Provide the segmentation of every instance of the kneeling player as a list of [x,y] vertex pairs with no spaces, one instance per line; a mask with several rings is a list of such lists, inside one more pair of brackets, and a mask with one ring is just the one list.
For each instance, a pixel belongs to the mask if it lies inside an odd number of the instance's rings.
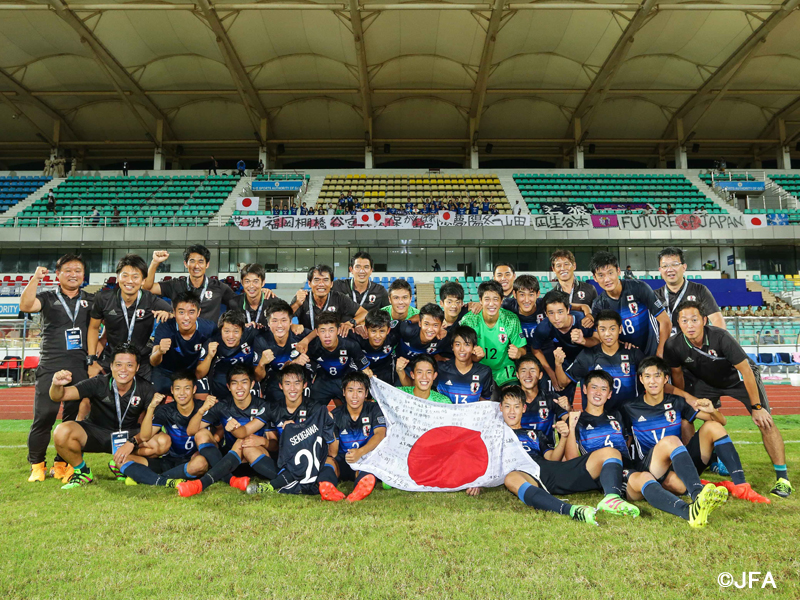
[[354,332],[349,333],[348,337],[358,342],[362,350],[369,361],[371,371],[375,377],[391,385],[395,385],[396,378],[394,369],[395,349],[398,342],[397,321],[393,321],[388,313],[378,308],[374,308],[367,313],[364,324],[367,332],[366,338]]
[[178,372],[171,375],[171,392],[174,402],[162,405],[163,396],[156,395],[147,410],[141,424],[140,437],[145,442],[158,437],[162,438],[159,446],[169,445],[169,453],[159,458],[148,458],[132,455],[128,455],[128,462],[122,464],[120,470],[127,476],[126,485],[142,484],[174,488],[185,480],[202,476],[208,469],[208,464],[204,457],[196,452],[194,437],[187,434],[187,427],[192,417],[199,411],[203,412],[204,404],[193,397],[196,390],[194,374],[188,372]]
[[[344,405],[335,409],[332,414],[335,426],[339,436],[339,446],[338,453],[334,460],[334,469],[339,480],[356,482],[352,493],[346,499],[351,502],[362,500],[373,491],[376,481],[375,476],[364,472],[354,472],[350,465],[378,446],[386,434],[385,420],[378,404],[373,401],[366,401],[369,391],[369,378],[362,373],[349,373],[343,380]],[[337,501],[343,499],[344,495],[339,492],[328,482],[319,483],[323,499]]]
[[[560,420],[555,427],[561,436],[554,449],[540,430],[522,430],[521,423],[525,402],[525,393],[517,386],[511,386],[502,390],[501,410],[506,424],[513,429],[526,451],[540,467],[539,474],[537,478],[522,472],[512,472],[505,479],[506,486],[517,494],[525,483],[542,488],[553,494],[572,494],[602,489],[605,495],[596,510],[618,515],[637,517],[640,510],[622,499],[623,489],[623,471],[622,454],[616,448],[606,447],[591,453],[562,462],[568,439],[569,426]],[[525,502],[524,490],[520,498]]]

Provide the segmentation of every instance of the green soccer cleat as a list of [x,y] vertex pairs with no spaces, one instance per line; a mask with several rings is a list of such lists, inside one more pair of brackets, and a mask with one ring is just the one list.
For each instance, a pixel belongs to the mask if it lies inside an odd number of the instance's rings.
[[770,490],[770,494],[776,497],[781,498],[788,498],[793,490],[792,486],[788,480],[784,478],[779,478],[774,487]]
[[599,526],[599,524],[596,520],[596,512],[595,508],[589,506],[573,505],[570,511],[570,516],[573,520]]
[[109,461],[108,466],[109,469],[112,473],[117,481],[125,481],[126,477],[119,468],[113,459]]
[[638,517],[640,513],[639,509],[634,505],[629,503],[616,494],[609,494],[597,505],[596,512],[607,512],[614,515]]
[[258,494],[271,493],[275,492],[274,488],[268,483],[254,483],[256,482],[247,484],[246,490],[247,494]]
[[178,478],[176,479],[167,479],[165,485],[166,488],[177,489],[178,485],[187,481],[186,479],[182,479]]
[[126,477],[125,480],[125,485],[128,486],[134,486],[138,485],[138,482],[129,477]]
[[692,504],[689,505],[689,525],[693,528],[704,528],[708,523],[708,518],[711,513],[727,501],[728,495],[728,490],[723,487],[717,487],[710,483],[703,487],[703,489]]
[[388,484],[384,482],[382,482],[382,488],[385,490],[391,490],[394,488]]
[[93,476],[90,470],[85,472],[75,471],[71,477],[68,483],[60,487],[62,490],[66,490],[84,486],[91,484],[94,482]]

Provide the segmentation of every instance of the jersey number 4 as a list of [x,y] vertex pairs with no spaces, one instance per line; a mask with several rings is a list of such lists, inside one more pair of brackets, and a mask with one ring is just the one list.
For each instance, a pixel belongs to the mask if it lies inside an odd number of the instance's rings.
[[295,464],[300,465],[302,459],[308,460],[305,477],[300,482],[301,484],[312,483],[317,479],[312,474],[315,468],[318,473],[320,467],[320,463],[318,458],[316,449],[318,444],[322,447],[323,440],[318,436],[313,445],[313,452],[307,449],[300,450],[295,457]]

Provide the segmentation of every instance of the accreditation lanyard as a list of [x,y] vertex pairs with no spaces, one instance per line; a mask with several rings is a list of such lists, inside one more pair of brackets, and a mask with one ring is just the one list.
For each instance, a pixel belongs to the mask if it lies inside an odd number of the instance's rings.
[[[204,277],[204,283],[200,293],[200,297],[201,303],[204,298],[205,294],[209,284],[209,280],[208,277]],[[187,291],[193,291],[193,288],[191,284],[191,279],[187,279]]]
[[[573,279],[573,283],[571,291],[569,295],[569,300],[570,306],[572,305],[573,297],[575,291],[577,287],[578,283],[577,279]],[[562,292],[564,291],[560,281],[559,283],[558,281],[558,290]]]
[[[713,355],[698,348],[692,344],[684,334],[683,335],[684,339],[688,347],[698,353],[710,359],[715,361],[720,360],[726,360],[725,358]],[[706,333],[704,340],[704,347],[709,345],[708,337]]]
[[368,295],[370,283],[368,281],[368,285],[360,302],[357,299],[357,292],[354,288],[354,278],[351,278],[350,281],[352,296],[354,302],[358,302],[360,307],[362,307]]
[[[669,298],[669,288],[665,285],[664,289],[665,297],[665,307],[668,313],[670,320],[672,319],[673,310],[670,305]],[[675,308],[679,306],[688,287],[688,280],[686,280],[679,293],[676,300],[675,304]]]
[[134,305],[133,314],[129,322],[128,313],[128,309],[120,293],[120,301],[122,310],[122,314],[125,320],[128,332],[127,335],[127,342],[130,343],[135,325],[137,308],[142,296],[142,291],[140,290],[135,304]]
[[121,413],[120,396],[116,380],[113,380],[111,386],[114,393],[116,413],[117,414],[119,430],[122,430],[122,424],[127,413],[136,390],[136,381],[134,378],[133,388],[129,396],[129,400],[124,413]]
[[259,323],[262,311],[265,301],[262,293],[262,299],[256,312],[256,316],[254,320],[251,320],[250,316],[250,312],[249,303],[246,296],[243,302],[244,310],[248,324],[252,322]]
[[76,300],[76,304],[74,314],[70,309],[62,294],[60,289],[56,289],[56,295],[58,299],[63,307],[67,315],[72,321],[72,328],[75,328],[75,324],[79,313],[80,305],[80,292]]
[[[310,330],[315,329],[315,314],[316,304],[313,297],[313,292],[311,292],[308,297],[309,307]],[[327,310],[330,302],[330,292],[326,298],[326,302],[322,310],[323,312]]]

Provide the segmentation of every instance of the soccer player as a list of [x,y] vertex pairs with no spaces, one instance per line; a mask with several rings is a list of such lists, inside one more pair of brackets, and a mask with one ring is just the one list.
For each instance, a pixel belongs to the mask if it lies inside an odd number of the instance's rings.
[[641,281],[633,279],[620,279],[620,270],[617,257],[608,252],[598,252],[591,258],[590,269],[603,292],[591,306],[595,319],[600,310],[607,309],[614,310],[620,314],[623,323],[620,339],[637,347],[647,356],[655,355],[663,356],[664,345],[669,337],[671,330],[671,323],[661,303],[656,297],[649,285]]
[[551,269],[557,280],[553,289],[568,294],[570,303],[573,309],[579,310],[587,316],[591,316],[591,308],[594,301],[597,297],[597,292],[594,286],[587,281],[578,281],[575,276],[576,260],[572,252],[558,249],[550,257]]
[[[172,307],[166,301],[146,290],[142,290],[142,284],[147,275],[147,266],[142,257],[130,253],[117,262],[116,271],[119,289],[104,289],[96,293],[87,336],[88,372],[91,377],[101,372],[108,372],[111,349],[126,342],[141,350],[139,376],[150,381],[151,366],[148,360],[149,356],[148,343],[154,328],[154,323],[162,323],[171,317]],[[106,347],[98,360],[97,353],[101,322],[105,325]]]
[[478,291],[482,310],[477,314],[470,312],[462,318],[461,325],[469,326],[477,333],[479,349],[477,355],[483,354],[480,361],[491,368],[495,385],[500,386],[516,380],[514,361],[525,353],[526,339],[520,337],[521,329],[519,318],[511,312],[500,307],[503,300],[503,290],[500,284],[493,280],[479,284]]
[[[187,428],[188,433],[195,436],[201,454],[211,466],[208,472],[199,479],[187,481],[176,485],[180,496],[189,497],[199,493],[218,481],[226,481],[233,487],[245,491],[250,480],[248,476],[231,476],[243,462],[249,464],[251,471],[266,479],[274,478],[278,471],[267,451],[271,440],[276,439],[267,416],[268,405],[251,391],[255,382],[251,367],[236,364],[226,375],[231,398],[228,402],[215,402],[208,411],[200,411],[192,417]],[[218,451],[214,438],[208,429],[223,426],[225,432],[222,448]]]
[[412,290],[410,285],[405,279],[397,279],[390,284],[388,292],[390,305],[381,309],[389,313],[393,320],[403,321],[418,314],[419,310],[415,307],[411,306],[412,294]]
[[554,426],[557,421],[564,420],[571,407],[571,399],[545,388],[542,384],[543,372],[542,366],[538,359],[531,354],[527,354],[516,361],[517,375],[521,388],[525,394],[525,404],[521,422],[524,429],[535,429],[542,432],[549,442],[554,442]]
[[[349,502],[364,500],[372,491],[376,483],[375,476],[362,471],[355,472],[350,465],[377,447],[386,435],[385,419],[378,404],[373,401],[366,401],[369,393],[369,378],[362,373],[352,372],[345,376],[343,383],[344,405],[335,409],[332,413],[334,423],[339,439],[338,453],[334,458],[333,466],[339,481],[354,481],[355,485],[353,492],[346,497]],[[321,490],[330,484],[326,482],[320,484]],[[327,497],[337,497],[329,489]]]
[[[681,440],[681,420],[692,422],[697,418],[706,421],[718,418],[710,404],[699,402],[696,410],[681,397],[664,393],[669,368],[664,360],[658,357],[647,357],[639,366],[638,374],[645,392],[641,397],[622,405],[622,413],[633,436],[633,462],[637,471],[648,472],[667,490],[679,494],[687,493],[694,501],[690,506],[683,502],[662,507],[647,498],[656,507],[686,519],[692,527],[704,527],[711,512],[726,501],[729,492],[726,488],[702,483],[693,457]],[[731,462],[731,470],[736,467]]]
[[404,386],[400,386],[399,389],[416,397],[422,399],[440,403],[451,404],[452,402],[450,398],[432,389],[438,373],[436,360],[426,354],[420,354],[409,361],[403,358],[397,358],[396,370],[399,375],[405,376],[405,370],[408,366],[409,376],[414,385]]
[[177,371],[194,370],[201,358],[203,346],[217,330],[213,322],[199,317],[201,310],[201,303],[195,293],[186,291],[177,295],[173,303],[174,317],[157,326],[154,336],[154,344],[150,357],[150,364],[155,367],[152,371],[152,381],[158,393],[169,394],[171,385],[170,374]]
[[267,364],[270,358],[264,339],[256,329],[246,327],[245,314],[239,310],[226,311],[220,318],[217,330],[203,345],[195,373],[199,381],[208,377],[210,393],[220,400],[227,400],[230,396],[227,381],[227,374],[234,366],[243,365],[253,367],[255,380],[260,381],[265,377]]
[[316,375],[311,390],[311,395],[315,403],[326,405],[332,400],[340,401],[342,397],[341,379],[350,371],[365,371],[369,377],[373,375],[369,368],[369,361],[363,352],[359,343],[347,337],[343,337],[338,334],[340,323],[339,316],[335,311],[321,314],[316,323],[316,336],[309,344],[307,352],[299,355],[295,362],[302,365],[310,364],[316,367]]
[[[21,295],[19,304],[21,313],[42,313],[42,321],[40,364],[36,371],[34,402],[34,415],[27,441],[28,449],[28,461],[31,466],[28,482],[45,481],[46,454],[60,406],[51,400],[49,392],[53,375],[65,369],[71,373],[71,381],[77,383],[88,378],[87,369],[87,332],[94,295],[81,290],[86,272],[85,261],[79,256],[67,254],[57,259],[55,271],[59,286],[36,293],[39,285],[49,269],[38,266]],[[69,464],[57,453],[50,474],[66,483],[71,475]],[[79,402],[68,402],[63,405],[62,423],[76,420],[79,410]]]
[[759,367],[751,362],[742,348],[730,334],[723,329],[709,325],[702,305],[698,302],[685,300],[676,308],[680,333],[670,339],[665,350],[665,359],[671,370],[673,384],[676,388],[685,389],[684,371],[692,374],[694,381],[689,391],[695,396],[711,399],[715,406],[719,406],[721,396],[731,396],[744,404],[761,433],[763,443],[773,464],[777,481],[770,493],[776,497],[787,498],[792,492],[786,465],[784,441],[771,416],[767,396],[761,380]]
[[[156,394],[147,409],[141,424],[140,437],[145,443],[157,436],[166,437],[169,445],[169,453],[159,458],[146,458],[130,454],[127,461],[121,465],[120,470],[126,477],[126,485],[142,484],[174,488],[185,480],[202,476],[208,469],[208,464],[204,457],[197,452],[194,437],[187,434],[187,427],[192,417],[203,408],[204,404],[193,397],[196,389],[194,374],[188,372],[179,372],[171,374],[172,385],[171,392],[174,402],[162,404],[163,396]],[[163,448],[163,441],[159,446]]]
[[332,291],[347,295],[358,305],[368,311],[374,308],[381,308],[390,304],[386,289],[379,283],[371,281],[374,264],[372,257],[369,253],[361,251],[357,253],[352,257],[349,269],[351,278],[337,280],[333,283]]
[[114,455],[108,466],[117,479],[125,479],[117,466],[127,462],[127,457],[134,452],[142,456],[158,456],[168,451],[168,447],[158,448],[155,443],[143,442],[139,434],[139,419],[155,396],[153,386],[137,375],[139,351],[128,344],[122,344],[111,353],[110,375],[101,375],[80,381],[72,387],[72,374],[68,369],[54,373],[49,393],[51,400],[55,402],[78,402],[83,398],[88,398],[92,407],[87,418],[81,421],[62,422],[55,430],[55,449],[73,468],[74,472],[62,489],[71,489],[94,483],[94,475],[83,459],[83,453],[104,453]]
[[[282,395],[280,388],[280,373],[282,369],[301,355],[297,347],[312,331],[305,329],[297,333],[291,323],[293,312],[291,306],[283,300],[278,299],[271,306],[267,314],[267,322],[268,328],[264,330],[262,336],[266,346],[267,354],[266,366],[269,367],[265,379],[261,382],[262,394],[269,401],[281,399]],[[313,374],[309,366],[309,375]]]
[[447,331],[442,329],[442,324],[444,320],[444,310],[435,303],[428,303],[421,308],[417,317],[400,322],[397,326],[399,342],[396,348],[396,355],[403,358],[410,359],[419,354],[437,355],[450,349],[450,338]]
[[[542,365],[550,380],[554,390],[559,391],[563,388],[553,368],[559,362],[570,365],[584,349],[595,346],[599,343],[597,339],[592,337],[593,329],[584,327],[582,323],[583,315],[576,311],[571,311],[568,297],[565,293],[552,290],[545,295],[542,302],[548,319],[542,322],[534,332],[530,344],[533,353]],[[563,390],[563,395],[574,399],[576,384],[570,380]],[[553,350],[548,352],[549,357],[542,351],[552,344]]]
[[720,309],[708,288],[702,284],[685,279],[685,274],[687,267],[682,249],[675,247],[669,247],[662,250],[658,255],[659,269],[665,285],[655,291],[655,295],[662,304],[671,320],[674,334],[679,330],[678,319],[675,309],[684,300],[697,302],[702,306],[710,325],[725,329],[725,322]]
[[453,360],[440,362],[438,367],[437,390],[449,398],[453,404],[464,404],[492,398],[494,384],[490,368],[478,362],[473,362],[474,352],[477,347],[477,335],[473,329],[465,326],[459,326],[451,330]]
[[458,324],[460,320],[466,313],[468,309],[464,304],[464,288],[457,282],[446,282],[441,287],[439,293],[440,300],[439,304],[444,312],[444,320],[441,326],[446,329]]
[[543,303],[540,298],[540,285],[536,277],[529,275],[521,275],[514,280],[514,299],[504,303],[503,307],[512,312],[519,318],[521,327],[521,336],[528,340],[532,338],[534,330],[546,317]]
[[[267,327],[267,315],[271,307],[279,300],[271,290],[264,288],[266,274],[264,269],[259,263],[247,264],[240,272],[240,281],[244,292],[238,300],[235,307],[244,310],[247,327],[254,327],[262,329]],[[235,308],[229,305],[228,310]]]
[[369,361],[369,366],[374,376],[382,381],[391,385],[395,385],[395,348],[399,341],[397,330],[398,322],[392,320],[388,313],[379,309],[371,309],[365,318],[366,338],[353,332],[347,336],[357,342]]
[[358,324],[363,322],[367,311],[356,303],[349,297],[338,292],[332,291],[333,277],[333,270],[328,265],[317,265],[308,271],[307,280],[311,289],[311,294],[303,290],[299,290],[292,301],[291,306],[299,323],[308,329],[314,330],[318,319],[326,312],[336,312],[341,323],[348,322],[340,334],[345,335]]
[[516,276],[515,271],[511,263],[502,261],[494,264],[493,280],[500,284],[503,293],[502,308],[509,308],[510,303],[514,300],[514,283]]
[[184,253],[184,264],[189,274],[189,279],[185,281],[177,279],[155,283],[155,278],[158,265],[169,259],[169,253],[165,251],[155,251],[148,270],[147,278],[144,282],[142,287],[156,295],[171,299],[173,306],[180,294],[187,291],[192,292],[199,298],[201,305],[202,318],[216,323],[220,315],[222,303],[229,308],[235,307],[237,303],[236,295],[227,284],[220,282],[215,278],[210,278],[205,274],[210,265],[210,252],[205,246],[197,244],[188,247]]

